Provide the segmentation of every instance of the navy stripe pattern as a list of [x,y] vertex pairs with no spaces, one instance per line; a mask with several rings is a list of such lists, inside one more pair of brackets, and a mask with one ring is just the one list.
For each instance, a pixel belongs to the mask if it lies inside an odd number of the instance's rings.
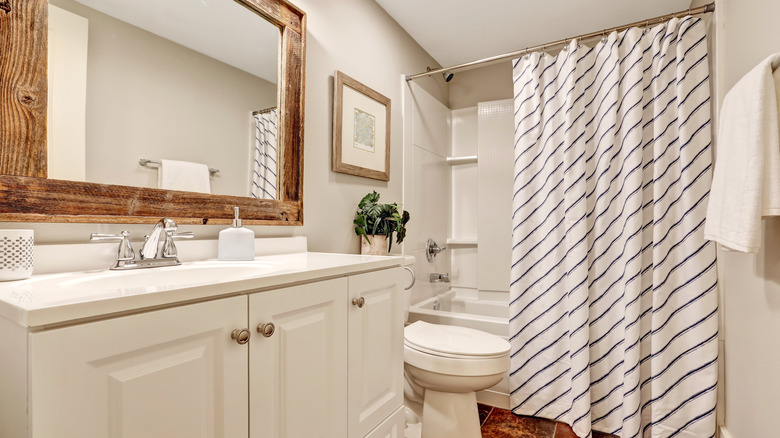
[[556,57],[535,53],[514,61],[515,145],[510,321],[512,409],[515,413],[556,419],[570,424],[579,437],[591,437],[591,427],[625,437],[709,437],[714,435],[717,371],[717,281],[714,244],[703,240],[703,228],[712,173],[709,71],[705,27],[700,18],[684,17],[645,31],[635,28],[611,35],[591,49],[573,42]]
[[262,199],[277,199],[277,161],[278,157],[277,152],[277,122],[278,120],[277,109],[271,110],[254,115],[255,127],[255,140],[252,170],[253,171],[250,191],[251,197]]

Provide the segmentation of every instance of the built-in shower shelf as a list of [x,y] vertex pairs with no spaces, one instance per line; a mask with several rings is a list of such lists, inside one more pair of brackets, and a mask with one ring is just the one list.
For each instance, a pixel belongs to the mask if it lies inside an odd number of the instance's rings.
[[448,164],[452,165],[473,164],[478,163],[478,156],[474,155],[475,156],[467,156],[447,157],[446,159]]
[[446,242],[447,245],[453,246],[474,247],[478,246],[478,243],[476,239],[462,239],[448,238]]

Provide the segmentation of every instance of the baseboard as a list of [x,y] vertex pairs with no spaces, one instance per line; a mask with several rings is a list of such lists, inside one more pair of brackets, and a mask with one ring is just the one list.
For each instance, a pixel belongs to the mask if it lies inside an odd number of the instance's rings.
[[476,392],[477,402],[480,403],[500,408],[510,410],[509,395],[507,394],[490,390],[484,390]]
[[719,432],[719,437],[722,438],[733,438],[733,437],[728,431],[725,426],[719,426],[718,430]]

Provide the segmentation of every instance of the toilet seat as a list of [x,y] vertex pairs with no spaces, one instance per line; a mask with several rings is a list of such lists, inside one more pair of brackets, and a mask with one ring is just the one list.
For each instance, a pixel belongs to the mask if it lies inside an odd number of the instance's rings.
[[510,344],[500,337],[481,331],[464,327],[435,324],[430,324],[423,321],[418,321],[404,328],[404,343],[411,348],[426,353],[438,356],[453,358],[498,358],[506,355],[510,349]]
[[404,351],[404,359],[407,364],[423,370],[444,374],[467,376],[483,376],[503,373],[509,368],[509,354],[510,346],[508,342],[497,336],[476,330],[463,327],[429,324],[422,321],[418,321],[405,328]]

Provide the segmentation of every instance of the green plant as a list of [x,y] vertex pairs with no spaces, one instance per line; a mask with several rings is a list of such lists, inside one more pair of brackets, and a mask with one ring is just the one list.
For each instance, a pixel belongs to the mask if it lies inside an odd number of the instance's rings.
[[378,203],[380,196],[375,190],[362,198],[360,202],[353,222],[355,226],[355,231],[358,236],[365,236],[370,243],[369,235],[386,235],[388,238],[388,252],[392,246],[392,234],[396,232],[396,242],[400,244],[404,240],[406,233],[406,225],[410,219],[410,215],[408,211],[401,211],[396,203],[388,204],[382,204]]

